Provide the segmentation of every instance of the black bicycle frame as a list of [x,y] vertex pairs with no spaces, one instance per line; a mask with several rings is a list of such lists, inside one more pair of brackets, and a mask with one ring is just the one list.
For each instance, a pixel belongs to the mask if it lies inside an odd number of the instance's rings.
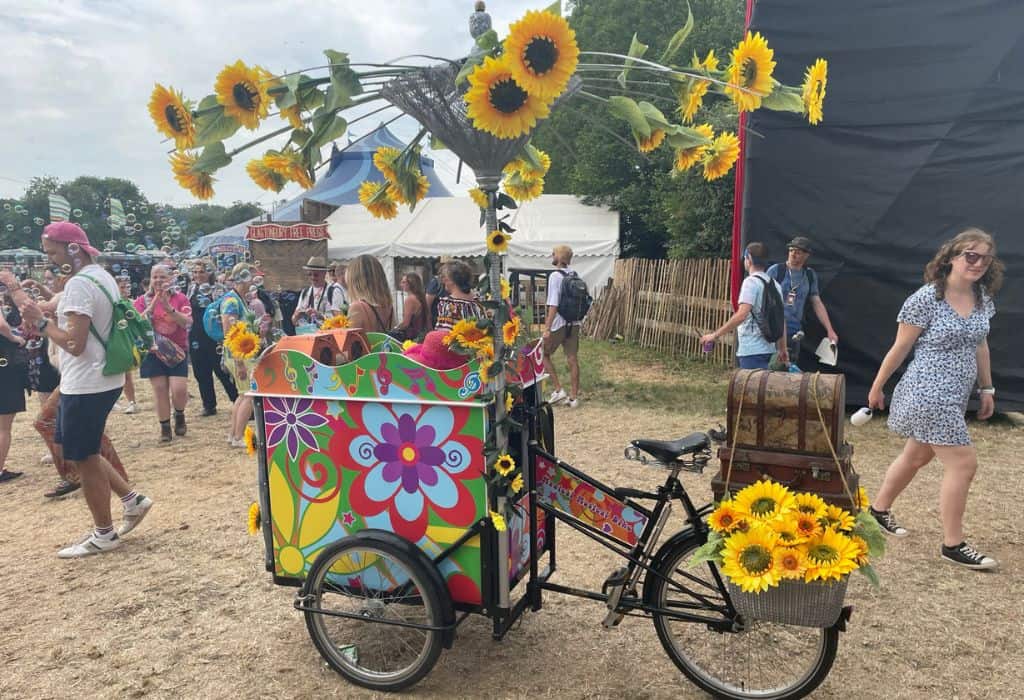
[[[701,515],[709,511],[710,506],[697,509],[678,478],[678,468],[671,469],[665,483],[656,494],[629,490],[632,494],[655,500],[654,510],[649,510],[626,498],[622,500],[637,511],[650,516],[635,545],[631,549],[603,531],[589,525],[538,499],[535,504],[546,513],[576,530],[628,561],[627,580],[636,575],[638,569],[667,581],[675,589],[693,598],[695,603],[678,603],[669,608],[650,605],[638,597],[624,596],[620,599],[618,609],[624,614],[634,614],[659,615],[682,621],[706,624],[726,630],[732,629],[735,615],[730,596],[716,567],[710,566],[716,584],[712,592],[722,596],[720,602],[672,577],[667,577],[652,567],[654,559],[653,545],[648,548],[651,538],[661,534],[654,532],[671,500],[679,500],[686,513],[687,528],[700,537],[706,537],[708,529]],[[535,472],[537,457],[544,458],[564,470],[609,494],[617,494],[616,490],[601,483],[542,449],[536,441],[530,441],[530,469]],[[543,580],[538,585],[542,589],[608,603],[609,596],[604,593],[560,585]],[[676,570],[685,579],[710,587],[695,576]],[[688,610],[719,614],[715,617],[697,614]],[[536,477],[533,473],[532,483],[536,484]]]

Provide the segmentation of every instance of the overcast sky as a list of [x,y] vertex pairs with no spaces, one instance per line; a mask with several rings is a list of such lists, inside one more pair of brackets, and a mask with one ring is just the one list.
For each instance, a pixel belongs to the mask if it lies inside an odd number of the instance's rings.
[[[52,175],[66,181],[81,175],[122,177],[136,182],[151,201],[185,204],[198,202],[174,182],[167,161],[167,148],[148,116],[147,103],[155,81],[174,87],[196,102],[213,91],[214,78],[223,66],[239,59],[281,73],[325,64],[323,49],[346,51],[354,62],[383,62],[412,52],[454,58],[467,54],[472,42],[467,27],[474,2],[467,0],[0,0],[0,93],[6,98],[1,110],[0,197],[20,197],[32,176]],[[235,200],[256,201],[269,207],[274,199],[294,197],[301,189],[291,184],[279,196],[260,189],[244,173],[248,151],[216,175],[214,203],[228,204]],[[543,9],[550,0],[503,0],[489,3],[488,10],[500,35],[527,9]],[[455,162],[449,154],[438,154],[437,174],[454,190]],[[418,127],[406,117],[390,127],[400,138],[413,138]],[[376,116],[353,125],[350,134],[360,137],[380,122]],[[242,129],[227,145],[242,143],[250,132]],[[283,125],[273,117],[266,130]],[[255,147],[251,157],[259,157],[264,148]]]

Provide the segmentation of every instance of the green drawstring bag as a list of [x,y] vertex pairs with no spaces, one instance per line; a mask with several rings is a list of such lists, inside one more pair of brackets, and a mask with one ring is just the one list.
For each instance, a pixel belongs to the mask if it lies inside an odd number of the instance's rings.
[[115,300],[100,282],[88,275],[81,275],[93,282],[99,288],[112,304],[112,321],[110,334],[106,340],[101,337],[92,323],[89,330],[105,349],[106,354],[103,375],[108,376],[123,373],[139,367],[143,357],[153,343],[154,335],[151,323],[131,305],[129,301],[123,298]]

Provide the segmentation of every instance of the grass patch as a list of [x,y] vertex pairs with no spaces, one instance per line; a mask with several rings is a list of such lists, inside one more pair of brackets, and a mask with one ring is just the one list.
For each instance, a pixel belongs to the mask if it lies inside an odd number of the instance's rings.
[[[713,365],[705,361],[682,357],[670,358],[657,351],[622,343],[614,343],[583,338],[580,344],[581,397],[588,402],[617,403],[660,410],[721,416],[725,414],[728,377],[732,368]],[[567,388],[569,375],[563,352],[559,351],[555,354],[555,368],[563,385]],[[547,389],[549,393],[552,386],[550,380]]]

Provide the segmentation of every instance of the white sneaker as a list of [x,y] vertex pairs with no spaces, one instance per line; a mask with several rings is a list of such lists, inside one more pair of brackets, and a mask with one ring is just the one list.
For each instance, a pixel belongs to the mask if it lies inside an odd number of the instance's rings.
[[123,411],[123,413],[128,414],[136,414],[137,410],[136,402],[131,401],[128,402]]
[[229,438],[229,445],[233,448],[244,448],[247,446],[244,438],[236,440],[232,438]]
[[570,408],[574,409],[578,407],[579,403],[579,399],[571,399],[567,401],[567,406]]
[[45,454],[40,460],[40,464],[46,465],[49,464],[53,464],[53,456],[50,454]]
[[552,404],[556,404],[566,400],[568,396],[564,389],[558,389],[553,391],[548,399],[548,403]]
[[123,536],[127,534],[137,527],[145,517],[153,505],[153,501],[149,498],[140,494],[136,499],[135,504],[125,507],[122,526],[118,529],[118,535]]
[[103,553],[115,549],[120,546],[121,542],[117,534],[113,533],[108,537],[99,536],[92,530],[87,536],[80,541],[76,543],[58,551],[57,556],[62,559],[79,558]]

